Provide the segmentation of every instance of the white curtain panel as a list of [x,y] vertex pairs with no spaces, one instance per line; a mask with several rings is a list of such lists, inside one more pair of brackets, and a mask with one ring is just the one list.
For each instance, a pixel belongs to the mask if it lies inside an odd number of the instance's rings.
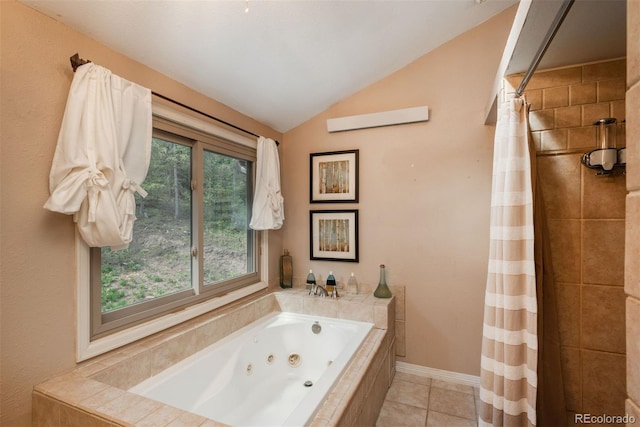
[[44,207],[52,211],[73,215],[82,238],[92,247],[110,246],[114,249],[126,248],[131,240],[135,215],[135,191],[145,198],[146,193],[140,186],[146,177],[150,159],[152,132],[151,91],[112,74],[109,70],[89,62],[77,69],[69,93],[50,173],[50,196]]
[[525,98],[511,98],[500,106],[494,148],[493,176],[491,206],[490,247],[485,303],[481,364],[481,376],[479,426],[536,426],[537,356],[538,347],[537,332],[537,308],[534,245],[534,219],[531,168],[528,135],[528,116]]
[[255,230],[281,229],[284,221],[284,200],[281,193],[279,157],[278,153],[277,146],[274,140],[269,138],[259,137],[257,143],[257,151],[256,155],[257,159],[256,184],[252,209],[252,217],[250,223],[250,227]]

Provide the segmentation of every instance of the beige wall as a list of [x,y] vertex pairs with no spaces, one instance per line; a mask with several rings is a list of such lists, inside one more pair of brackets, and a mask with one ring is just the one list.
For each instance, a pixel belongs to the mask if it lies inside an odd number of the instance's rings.
[[[573,413],[620,414],[624,412],[625,379],[624,238],[626,181],[621,169],[610,176],[596,176],[596,171],[581,165],[581,154],[595,148],[592,123],[599,118],[614,117],[621,121],[626,117],[624,105],[626,60],[621,59],[534,73],[524,93],[531,105],[530,121],[537,150],[538,178],[542,185],[542,196],[547,218],[557,296],[562,360],[568,419],[573,420]],[[512,85],[519,85],[522,76],[514,76],[508,79]]]
[[640,420],[640,114],[640,40],[638,36],[640,32],[640,1],[627,1],[627,84],[626,103],[629,114],[627,126],[627,144],[629,155],[628,163],[627,186],[628,193],[626,201],[626,245],[625,288],[627,295],[626,303],[627,389],[627,395],[626,412],[635,416],[636,420]]
[[[330,108],[297,128],[285,133],[282,151],[286,220],[283,229],[283,245],[293,256],[295,274],[303,281],[309,269],[324,280],[331,269],[338,280],[344,283],[353,271],[361,284],[376,287],[380,265],[386,264],[388,284],[406,286],[406,357],[398,359],[409,363],[479,376],[484,293],[486,278],[493,135],[495,128],[484,126],[485,107],[515,12],[512,8],[417,60],[413,63]],[[309,153],[360,149],[360,202],[356,204],[309,204]],[[359,209],[360,263],[309,261],[309,209]],[[429,122],[328,134],[325,119],[412,107],[429,105]]]
[[[77,52],[83,57],[109,68],[115,73],[158,92],[257,133],[280,139],[282,135],[212,100],[200,95],[172,80],[16,2],[3,0],[0,4],[1,22],[1,153],[1,210],[0,249],[2,254],[1,277],[1,425],[26,425],[30,423],[31,390],[35,384],[75,366],[75,279],[74,230],[71,217],[46,211],[42,207],[48,196],[48,175],[69,87],[73,76],[68,57]],[[279,236],[274,232],[270,239],[277,244],[276,254],[280,251]]]
[[[243,127],[282,140],[281,157],[286,216],[284,229],[269,236],[273,262],[283,246],[291,252],[298,281],[310,267],[324,279],[330,269],[343,283],[353,270],[361,283],[376,286],[379,263],[386,263],[390,285],[406,285],[406,357],[399,360],[419,365],[478,375],[487,255],[493,128],[484,126],[484,109],[515,10],[511,9],[427,55],[385,79],[339,103],[284,136],[121,55],[14,1],[0,2],[1,60],[0,248],[1,312],[1,425],[27,425],[30,419],[30,392],[34,384],[75,366],[75,264],[72,219],[41,209],[48,195],[48,172],[72,74],[67,57],[76,52],[133,81]],[[640,144],[631,144],[640,137],[638,123],[630,116],[628,127],[631,163],[627,177],[627,246],[626,287],[627,297],[628,407],[640,413],[640,329],[640,299],[638,230],[640,206]],[[309,262],[308,210],[352,208],[360,209],[360,263]],[[308,204],[309,153],[360,148],[360,204]],[[427,123],[327,134],[325,119],[428,104],[432,118]],[[627,80],[627,111],[640,111],[640,74],[638,44],[630,38]],[[629,35],[639,24],[640,2],[629,2]],[[584,290],[588,286],[599,291],[601,285],[578,282],[564,282]],[[581,172],[579,185],[584,186],[589,178]],[[618,281],[605,289],[620,290]],[[608,218],[617,225],[621,218]]]

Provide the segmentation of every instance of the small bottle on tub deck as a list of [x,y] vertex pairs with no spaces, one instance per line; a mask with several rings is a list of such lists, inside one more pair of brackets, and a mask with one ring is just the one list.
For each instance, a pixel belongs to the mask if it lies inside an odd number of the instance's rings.
[[392,294],[386,282],[385,273],[385,266],[383,263],[380,267],[380,278],[378,286],[374,292],[374,296],[378,298],[391,298]]
[[280,286],[283,288],[293,288],[293,275],[292,258],[287,249],[285,249],[283,254],[280,258]]
[[352,271],[351,275],[348,280],[346,287],[346,291],[349,295],[350,294],[354,295],[358,293],[358,286],[356,278],[353,272]]
[[310,294],[315,291],[316,284],[316,280],[315,275],[314,275],[312,270],[309,270],[309,274],[307,275],[306,282],[306,287],[310,292]]
[[337,297],[336,286],[336,281],[334,276],[333,275],[332,271],[330,271],[326,281],[326,287],[325,285],[328,294],[335,294]]

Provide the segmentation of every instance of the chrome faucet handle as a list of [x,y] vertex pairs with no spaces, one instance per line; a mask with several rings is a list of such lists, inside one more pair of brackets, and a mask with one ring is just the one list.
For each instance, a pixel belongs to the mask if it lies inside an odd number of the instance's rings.
[[316,295],[320,295],[318,296],[325,298],[323,297],[329,296],[329,295],[325,287],[324,288],[321,284],[317,284],[316,287],[316,293],[313,294]]

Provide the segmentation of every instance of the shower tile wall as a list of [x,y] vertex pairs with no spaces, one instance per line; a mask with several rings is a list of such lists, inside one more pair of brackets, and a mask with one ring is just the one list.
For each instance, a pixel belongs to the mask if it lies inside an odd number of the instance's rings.
[[[535,73],[524,94],[531,105],[530,120],[537,152],[537,162],[548,225],[558,302],[561,349],[569,421],[574,420],[573,413],[610,414],[625,414],[626,387],[624,262],[625,258],[625,207],[626,187],[625,176],[618,172],[613,176],[595,176],[596,171],[580,165],[581,154],[594,148],[593,121],[607,117],[615,117],[620,121],[625,118],[626,61],[623,59]],[[518,86],[521,76],[508,78],[510,85]]]
[[626,302],[627,312],[627,393],[626,412],[635,416],[636,420],[640,420],[640,114],[640,39],[638,35],[640,31],[640,1],[627,1],[627,50],[628,54],[627,73],[627,91],[626,100],[627,110],[635,113],[629,115],[627,129],[627,145],[629,153],[629,163],[627,179],[627,188],[629,192],[627,198],[625,289],[628,296]]

